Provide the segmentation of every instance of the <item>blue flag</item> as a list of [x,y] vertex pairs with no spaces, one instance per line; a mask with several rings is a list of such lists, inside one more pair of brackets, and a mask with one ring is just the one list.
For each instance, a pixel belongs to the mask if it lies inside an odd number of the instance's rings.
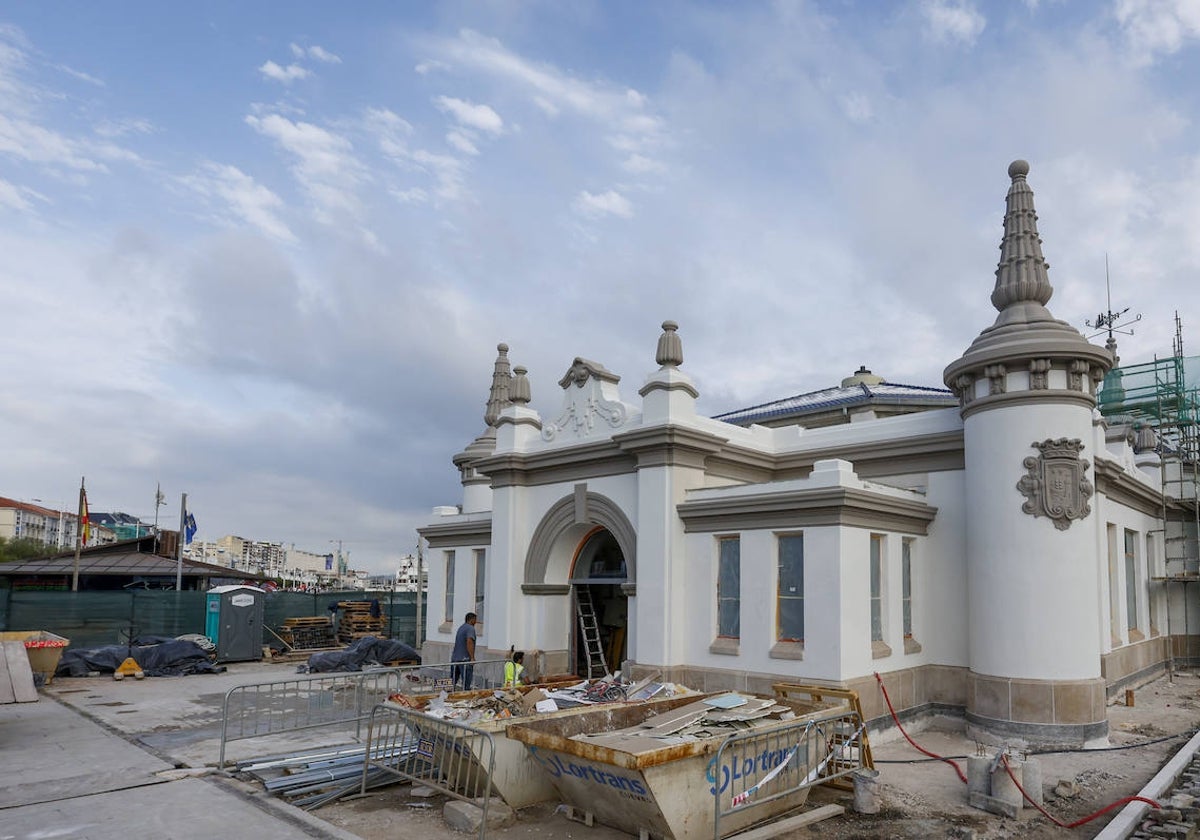
[[188,512],[185,518],[185,544],[190,544],[193,540],[193,538],[197,531],[197,524],[191,512]]

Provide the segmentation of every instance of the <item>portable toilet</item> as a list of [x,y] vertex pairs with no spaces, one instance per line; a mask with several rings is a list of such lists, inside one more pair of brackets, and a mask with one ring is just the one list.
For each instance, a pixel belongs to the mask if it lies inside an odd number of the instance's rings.
[[216,662],[261,660],[262,656],[265,591],[257,587],[241,585],[217,586],[207,592],[206,634],[216,646]]

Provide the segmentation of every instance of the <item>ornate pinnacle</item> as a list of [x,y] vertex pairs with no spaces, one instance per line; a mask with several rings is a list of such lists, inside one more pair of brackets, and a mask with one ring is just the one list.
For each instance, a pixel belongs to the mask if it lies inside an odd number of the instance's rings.
[[658,341],[655,360],[658,364],[665,367],[677,367],[683,363],[683,355],[681,338],[677,334],[678,325],[675,321],[667,320],[662,323],[663,332]]
[[526,376],[528,370],[523,366],[514,366],[514,377],[511,384],[510,391],[510,402],[515,405],[520,406],[525,406],[531,401],[531,393],[530,384]]
[[512,379],[507,353],[510,348],[504,342],[497,345],[498,355],[494,366],[493,379],[485,411],[485,423],[490,427],[494,427],[503,409],[510,404],[510,386]]
[[1048,264],[1043,256],[1036,224],[1037,216],[1034,208],[1033,193],[1026,180],[1030,165],[1024,160],[1016,160],[1009,166],[1008,173],[1012,181],[1006,200],[1006,214],[1004,220],[1004,236],[1000,247],[1001,256],[996,273],[996,283],[991,298],[993,305],[1000,311],[1016,303],[1033,302],[1045,305],[1054,293],[1048,279]]

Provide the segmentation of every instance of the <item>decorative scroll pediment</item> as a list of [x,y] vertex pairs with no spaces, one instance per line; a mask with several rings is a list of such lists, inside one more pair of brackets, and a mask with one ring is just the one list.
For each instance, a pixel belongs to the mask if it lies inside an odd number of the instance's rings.
[[571,433],[580,438],[589,437],[599,426],[615,430],[625,425],[631,413],[631,407],[621,400],[617,386],[621,378],[598,363],[578,357],[559,382],[564,391],[563,409],[557,418],[545,424],[542,430],[542,439],[552,441],[567,433]]

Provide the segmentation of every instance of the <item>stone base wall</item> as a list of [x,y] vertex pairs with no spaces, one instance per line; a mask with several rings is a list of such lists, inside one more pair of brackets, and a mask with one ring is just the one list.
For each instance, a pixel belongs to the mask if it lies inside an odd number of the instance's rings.
[[[1181,658],[1187,647],[1188,637],[1177,636],[1173,637],[1158,636],[1116,649],[1101,658],[1101,673],[1106,684],[1107,697],[1111,698],[1117,695],[1123,688],[1141,683],[1153,678],[1164,672],[1168,665],[1173,646],[1177,646],[1179,651],[1177,657]],[[1200,647],[1195,647],[1196,652],[1200,652]]]

